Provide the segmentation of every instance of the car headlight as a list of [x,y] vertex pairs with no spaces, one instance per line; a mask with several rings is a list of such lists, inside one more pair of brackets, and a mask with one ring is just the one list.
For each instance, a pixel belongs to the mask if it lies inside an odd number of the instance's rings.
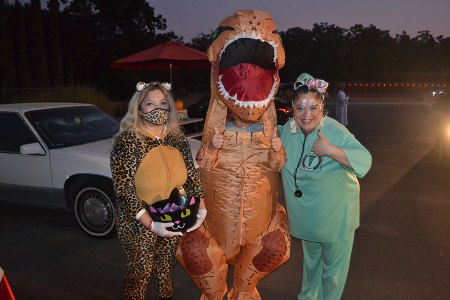
[[432,96],[433,98],[437,97],[435,98],[440,98],[440,97],[445,95],[447,93],[443,90],[437,90],[432,92]]

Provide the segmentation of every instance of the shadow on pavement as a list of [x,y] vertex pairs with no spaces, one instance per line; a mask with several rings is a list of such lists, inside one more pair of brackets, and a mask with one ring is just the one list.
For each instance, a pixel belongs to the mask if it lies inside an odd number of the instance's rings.
[[343,299],[360,299],[361,295],[368,295],[363,299],[448,299],[450,290],[450,172],[437,169],[436,152],[431,150],[421,159],[388,190],[382,194],[370,208],[366,210],[362,207],[361,226],[357,231],[351,265],[351,269]]

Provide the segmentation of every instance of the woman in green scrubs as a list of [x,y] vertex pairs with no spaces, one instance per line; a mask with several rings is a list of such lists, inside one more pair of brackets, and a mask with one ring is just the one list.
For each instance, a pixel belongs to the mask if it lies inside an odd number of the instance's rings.
[[294,85],[293,108],[294,118],[279,128],[279,134],[283,145],[287,152],[288,160],[282,171],[282,178],[291,234],[295,237],[301,239],[304,255],[302,289],[297,299],[322,299],[329,300],[340,299],[343,291],[348,272],[355,230],[359,225],[359,187],[358,178],[362,178],[370,169],[372,161],[371,154],[349,131],[346,127],[330,117],[324,116],[324,96],[328,83],[322,80],[313,78],[310,74],[303,73],[297,79]]

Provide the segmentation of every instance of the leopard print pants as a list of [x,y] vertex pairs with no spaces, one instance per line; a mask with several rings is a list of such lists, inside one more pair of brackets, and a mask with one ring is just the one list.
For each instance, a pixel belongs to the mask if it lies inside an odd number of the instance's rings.
[[119,240],[125,255],[126,261],[124,283],[124,299],[144,299],[153,275],[157,293],[160,298],[169,298],[173,296],[173,271],[176,263],[175,254],[179,241],[179,237],[166,238],[158,236],[145,228],[139,224],[136,225],[143,228],[136,234],[130,235],[122,235],[119,229]]

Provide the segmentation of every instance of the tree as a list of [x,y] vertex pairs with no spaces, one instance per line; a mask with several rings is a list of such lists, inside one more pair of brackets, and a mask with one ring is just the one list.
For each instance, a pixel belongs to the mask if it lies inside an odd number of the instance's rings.
[[101,86],[113,87],[113,93],[117,93],[116,89],[120,89],[126,82],[124,77],[130,78],[120,71],[111,70],[110,65],[114,60],[148,48],[162,42],[179,38],[173,32],[163,33],[158,32],[166,29],[166,20],[160,15],[155,14],[153,7],[143,0],[73,0],[63,10],[63,26],[62,33],[65,38],[64,49],[70,49],[73,54],[73,60],[78,63],[74,66],[75,81],[96,82]]
[[49,11],[47,20],[48,25],[47,44],[50,72],[52,82],[53,86],[61,86],[64,84],[63,69],[63,64],[61,44],[60,38],[59,19],[59,0],[49,0],[47,4]]
[[395,38],[396,43],[395,64],[396,71],[397,77],[400,81],[405,81],[410,80],[409,75],[413,73],[416,66],[413,62],[417,60],[415,56],[414,46],[410,37],[404,30],[401,35],[397,34]]
[[0,71],[1,69],[0,78],[2,86],[11,87],[16,87],[16,72],[14,64],[13,51],[12,44],[8,34],[7,28],[6,15],[6,9],[5,4],[3,0],[1,0],[0,3]]
[[31,24],[29,32],[30,47],[29,50],[31,60],[31,64],[34,77],[34,85],[38,87],[45,87],[49,86],[50,81],[49,77],[49,73],[47,55],[45,44],[43,26],[42,21],[40,0],[31,0]]
[[30,86],[31,82],[31,78],[29,62],[27,52],[27,38],[26,34],[24,16],[23,11],[24,9],[20,1],[16,0],[15,3],[15,7],[13,11],[14,15],[12,24],[7,28],[12,29],[13,34],[14,56],[15,66],[16,64],[18,87],[25,88]]
[[331,26],[327,23],[322,23],[318,24],[313,24],[312,33],[312,38],[314,42],[314,60],[319,74],[325,78],[329,78],[329,80],[336,79],[345,79],[349,76],[346,71],[346,66],[348,63],[346,59],[347,51],[347,41],[345,38],[346,30],[333,24]]
[[280,72],[281,79],[285,82],[290,82],[295,80],[302,72],[306,72],[314,74],[318,74],[315,64],[314,53],[314,42],[311,30],[303,29],[298,27],[288,29],[286,32],[280,32],[286,54],[286,60],[285,67]]
[[363,27],[360,23],[351,27],[347,33],[347,37],[349,40],[349,48],[350,46],[349,56],[347,59],[349,69],[348,71],[352,76],[351,80],[369,80],[382,81],[388,79],[391,73],[393,63],[394,47],[395,42],[390,36],[389,31],[385,30],[381,30],[372,24],[368,27]]
[[438,43],[438,47],[437,51],[438,51],[437,59],[440,61],[437,80],[449,83],[450,79],[450,37],[448,37],[438,36],[436,39]]
[[437,58],[437,42],[427,29],[423,31],[419,31],[416,37],[412,38],[412,42],[414,49],[415,47],[416,60],[414,60],[415,70],[415,77],[414,79],[418,80],[433,81],[436,73],[439,68],[440,62]]
[[188,46],[198,50],[205,52],[207,51],[208,45],[210,38],[213,33],[213,31],[209,31],[211,32],[208,34],[201,33],[195,37],[191,39],[191,42],[186,44]]

